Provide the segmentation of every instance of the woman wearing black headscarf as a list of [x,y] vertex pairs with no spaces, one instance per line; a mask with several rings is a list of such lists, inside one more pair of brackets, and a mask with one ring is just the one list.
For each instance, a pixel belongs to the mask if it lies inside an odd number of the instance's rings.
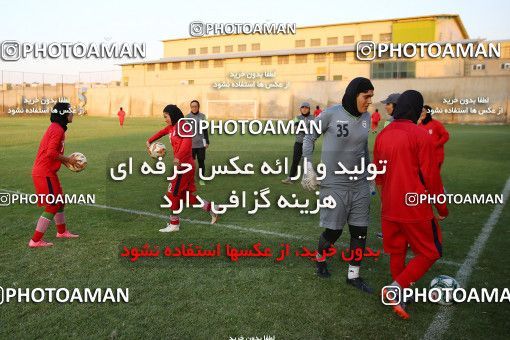
[[[64,148],[65,132],[67,129],[67,124],[72,122],[73,118],[73,113],[69,103],[59,102],[52,108],[50,119],[51,123],[44,135],[40,143],[36,158],[32,170],[32,177],[36,193],[42,198],[37,205],[45,207],[43,214],[39,217],[34,234],[29,243],[30,248],[53,246],[53,244],[42,239],[51,221],[54,221],[57,228],[57,238],[75,238],[79,236],[67,230],[63,203],[54,203],[55,200],[60,200],[63,190],[57,173],[62,165],[76,165],[78,160],[64,155]],[[53,199],[49,198],[53,195]]]
[[[177,211],[182,210],[181,205],[189,196],[189,204],[194,205],[199,202],[195,194],[196,188],[194,179],[195,169],[195,164],[192,155],[192,136],[187,135],[188,128],[187,123],[183,120],[184,116],[182,112],[176,105],[170,104],[165,107],[163,111],[164,120],[167,126],[148,139],[146,143],[148,149],[151,143],[168,134],[171,143],[174,155],[173,164],[180,170],[184,170],[183,165],[188,163],[192,167],[185,173],[179,174],[170,182],[166,195],[171,203],[171,210],[170,221],[165,228],[158,230],[161,232],[172,232],[179,231],[180,221]],[[202,209],[211,214],[211,224],[216,223],[218,216],[211,210],[211,203],[203,199],[203,204]]]
[[[370,161],[368,146],[368,137],[370,126],[370,115],[367,111],[372,99],[374,87],[368,78],[359,77],[352,80],[348,85],[342,100],[342,104],[329,107],[318,116],[315,121],[321,125],[323,139],[321,159],[326,168],[326,175],[320,184],[320,199],[331,196],[337,204],[334,208],[320,208],[320,226],[324,229],[319,238],[316,274],[324,279],[330,276],[325,257],[321,255],[339,239],[346,224],[349,226],[350,240],[350,250],[357,253],[364,253],[369,222],[370,201],[371,197],[369,183],[367,176],[366,165],[361,166],[363,160],[367,165]],[[350,259],[346,283],[368,293],[374,292],[360,275],[361,257]],[[315,133],[305,136],[303,144],[303,155],[306,159],[308,170],[312,167],[310,160],[313,160],[313,146],[319,135]],[[317,190],[315,176],[307,174],[303,176],[302,186],[308,190]],[[339,169],[339,162],[350,171],[334,174]]]
[[[418,91],[407,90],[398,99],[394,115],[395,120],[380,132],[376,139],[374,147],[374,163],[381,174],[377,174],[376,181],[381,197],[381,218],[384,252],[390,255],[390,269],[393,281],[390,285],[385,287],[382,296],[399,316],[405,319],[409,318],[404,300],[398,298],[403,288],[409,288],[412,283],[417,282],[442,255],[441,231],[438,221],[444,219],[448,214],[447,204],[436,201],[434,205],[437,211],[437,218],[428,200],[420,201],[423,196],[436,197],[445,193],[433,151],[433,143],[428,134],[416,125],[423,109],[423,97]],[[407,263],[405,262],[409,244],[415,256]]]

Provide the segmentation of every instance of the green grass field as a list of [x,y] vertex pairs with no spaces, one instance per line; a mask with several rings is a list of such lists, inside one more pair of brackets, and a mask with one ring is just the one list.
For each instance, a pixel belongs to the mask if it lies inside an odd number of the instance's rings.
[[[301,216],[295,212],[273,208],[250,217],[241,208],[225,214],[216,226],[186,221],[181,222],[181,232],[164,234],[158,232],[167,222],[161,218],[87,206],[67,206],[66,213],[69,229],[81,235],[78,240],[56,240],[54,226],[50,227],[45,238],[56,245],[47,249],[29,249],[27,245],[42,209],[35,206],[15,205],[0,208],[0,287],[130,288],[130,302],[125,304],[104,304],[12,303],[0,305],[0,338],[166,338],[227,339],[231,337],[261,337],[265,335],[293,339],[367,338],[421,338],[440,308],[452,308],[455,313],[445,338],[508,338],[510,309],[508,304],[463,304],[447,307],[420,302],[409,307],[410,321],[402,321],[381,303],[378,294],[366,295],[345,284],[347,265],[339,260],[331,262],[332,276],[328,281],[315,277],[313,263],[297,258],[277,263],[267,259],[242,259],[236,263],[221,259],[146,259],[131,263],[120,257],[121,247],[126,245],[195,243],[206,247],[217,242],[245,246],[258,242],[273,248],[287,242],[293,247],[307,246],[314,248],[319,234],[318,216]],[[76,117],[66,135],[66,155],[78,150],[88,157],[88,168],[80,173],[73,173],[62,167],[60,177],[65,193],[96,194],[96,204],[168,215],[159,205],[167,186],[165,177],[134,174],[120,184],[109,179],[109,169],[132,155],[136,164],[149,159],[144,150],[145,139],[163,126],[162,119],[128,119],[122,130],[114,118]],[[443,180],[449,193],[500,193],[510,173],[510,128],[506,126],[446,126],[452,136],[446,147],[446,159],[443,169]],[[47,118],[2,118],[0,122],[0,188],[28,193],[34,192],[30,174],[39,141],[49,123]],[[490,205],[459,205],[450,207],[450,216],[442,222],[444,258],[417,285],[424,288],[438,274],[455,275],[494,207]],[[215,164],[229,155],[239,155],[247,161],[254,163],[291,155],[293,140],[292,136],[212,136],[207,165]],[[510,237],[510,208],[507,204],[468,282],[469,287],[510,287],[510,267],[505,259]],[[211,200],[225,200],[232,189],[252,191],[268,187],[275,193],[306,195],[298,184],[286,186],[280,183],[281,176],[243,178],[223,176],[204,187],[198,186],[199,194]],[[361,275],[377,290],[391,281],[387,256],[382,256],[378,261],[366,260]],[[382,250],[382,242],[374,236],[380,229],[378,196],[372,199],[368,247]],[[183,212],[182,217],[195,221],[208,221],[208,215],[194,209]],[[344,248],[348,241],[348,232],[341,236],[339,248]],[[162,141],[169,146],[166,136]]]

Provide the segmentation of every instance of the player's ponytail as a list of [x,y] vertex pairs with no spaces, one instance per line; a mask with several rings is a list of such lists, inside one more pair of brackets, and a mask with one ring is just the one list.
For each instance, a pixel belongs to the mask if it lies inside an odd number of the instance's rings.
[[184,116],[182,112],[177,106],[173,104],[169,104],[164,108],[163,112],[167,113],[169,115],[173,126],[175,126],[180,119],[183,118],[184,118]]

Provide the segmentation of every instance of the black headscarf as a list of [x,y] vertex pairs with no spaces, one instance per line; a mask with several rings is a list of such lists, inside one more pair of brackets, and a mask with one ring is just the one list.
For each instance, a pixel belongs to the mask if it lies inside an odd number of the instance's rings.
[[169,104],[164,108],[163,112],[168,113],[169,115],[173,126],[175,126],[180,119],[183,118],[184,118],[184,116],[182,112],[177,106],[173,104]]
[[405,119],[413,121],[416,124],[422,112],[424,100],[422,95],[420,92],[413,90],[407,90],[401,94],[397,101],[396,107],[393,116],[396,119]]
[[432,120],[432,117],[431,112],[432,108],[428,105],[424,105],[423,108],[424,108],[426,113],[426,117],[422,120],[422,124],[425,125]]
[[54,106],[51,112],[50,120],[51,122],[55,122],[61,125],[65,132],[67,129],[68,120],[67,118],[71,111],[71,107],[70,103],[61,102],[57,102]]
[[357,97],[360,93],[364,93],[375,89],[369,79],[361,77],[357,77],[352,80],[348,85],[345,91],[345,93],[342,99],[342,104],[343,108],[353,115],[358,117],[364,112],[359,112],[357,108]]

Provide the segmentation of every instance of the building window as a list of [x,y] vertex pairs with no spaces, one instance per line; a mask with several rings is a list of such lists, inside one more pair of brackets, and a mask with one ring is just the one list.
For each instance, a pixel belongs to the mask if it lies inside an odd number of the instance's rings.
[[172,69],[175,70],[176,70],[180,69],[181,65],[181,63],[179,62],[175,62],[173,63],[172,64]]
[[327,45],[338,45],[338,37],[328,37],[327,40]]
[[472,69],[475,70],[485,70],[485,64],[474,64],[473,66],[472,64]]
[[295,46],[296,48],[305,47],[305,40],[296,40],[295,42]]
[[150,72],[155,70],[155,65],[153,64],[148,64],[147,67],[147,71],[148,71]]
[[213,46],[212,49],[212,53],[220,53],[220,46]]
[[333,61],[337,62],[340,61],[346,61],[346,52],[338,52],[333,54]]
[[388,62],[379,62],[371,64],[371,79],[387,79],[410,78],[415,78],[415,62],[397,62],[392,61]]
[[208,68],[209,61],[207,60],[201,60],[199,63],[199,67],[202,68]]
[[348,36],[344,36],[343,39],[343,43],[346,44],[350,44],[354,43],[354,36],[352,35]]
[[240,44],[242,45],[238,45],[238,50],[239,52],[243,52],[246,51],[246,44]]
[[224,60],[214,60],[214,67],[216,68],[223,67],[224,63]]
[[326,77],[324,76],[317,76],[316,79],[318,81],[325,81],[326,79]]
[[167,69],[167,65],[169,64],[165,63],[161,63],[159,67],[160,71],[166,71]]
[[326,58],[326,54],[322,53],[323,54],[314,54],[314,62],[317,63],[325,62]]
[[196,53],[196,49],[194,48],[189,48],[188,51],[188,55],[195,55]]
[[333,81],[341,81],[342,79],[342,75],[333,75]]
[[228,45],[226,46],[225,47],[225,52],[233,52],[233,45]]
[[272,63],[272,57],[270,56],[266,57],[261,57],[261,65],[271,65]]
[[200,54],[207,54],[208,52],[208,47],[201,47],[200,50]]
[[379,35],[379,41],[382,42],[391,42],[391,33],[384,33]]
[[278,56],[278,64],[289,64],[289,56]]
[[501,69],[504,70],[510,70],[510,63],[502,63],[501,65]]
[[321,42],[321,39],[317,38],[313,39],[311,39],[310,42],[310,46],[314,47],[315,46],[320,46]]
[[304,54],[306,55],[296,55],[295,60],[296,64],[307,63],[307,59],[308,55]]
[[361,40],[366,41],[372,41],[373,39],[373,35],[371,34],[364,34],[366,35],[361,35]]
[[193,85],[194,84],[194,80],[188,80],[188,85]]
[[187,61],[186,64],[186,69],[193,69],[194,67],[194,61]]
[[253,43],[251,46],[252,51],[256,51],[260,50],[260,43]]

